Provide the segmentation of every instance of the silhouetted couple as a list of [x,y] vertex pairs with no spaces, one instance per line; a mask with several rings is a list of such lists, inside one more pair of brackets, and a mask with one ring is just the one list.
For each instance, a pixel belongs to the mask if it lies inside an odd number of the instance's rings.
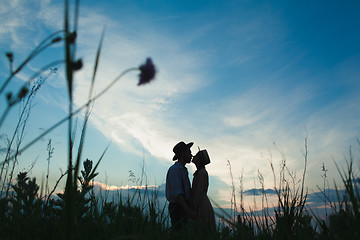
[[[208,174],[205,168],[205,165],[209,164],[210,160],[206,150],[199,151],[193,158],[191,152],[192,142],[186,144],[183,142],[179,142],[173,149],[175,156],[173,157],[173,161],[177,160],[168,170],[166,178],[166,197],[169,202],[169,211],[172,227],[177,230],[180,230],[187,223],[189,218],[195,220],[204,226],[215,229],[215,220],[213,208],[207,196],[208,184]],[[195,173],[191,187],[187,169],[185,165],[190,163],[191,161],[195,164],[197,169]]]

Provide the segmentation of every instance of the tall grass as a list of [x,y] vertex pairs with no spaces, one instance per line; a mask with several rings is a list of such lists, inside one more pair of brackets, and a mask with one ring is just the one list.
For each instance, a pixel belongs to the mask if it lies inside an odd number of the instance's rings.
[[[360,178],[359,171],[354,171],[353,156],[350,150],[348,165],[346,170],[342,170],[338,169],[342,182],[342,187],[334,183],[337,194],[337,201],[331,201],[324,190],[324,203],[332,205],[330,215],[320,216],[307,206],[307,190],[305,189],[306,169],[308,159],[307,148],[307,141],[305,138],[304,170],[300,179],[296,179],[295,175],[291,172],[286,163],[286,157],[282,153],[282,159],[280,163],[280,170],[277,174],[272,161],[270,157],[270,166],[272,170],[274,179],[274,189],[276,193],[277,199],[276,203],[270,207],[264,185],[264,178],[258,170],[258,177],[261,187],[261,211],[256,211],[250,207],[246,211],[243,201],[243,186],[242,182],[243,174],[241,174],[240,181],[240,202],[236,204],[237,195],[235,190],[234,181],[231,187],[232,191],[231,200],[232,211],[229,215],[224,211],[218,216],[222,217],[224,223],[219,230],[221,237],[228,239],[359,239],[359,222],[360,190],[359,192]],[[233,175],[230,162],[228,161],[229,171],[232,179]],[[256,207],[256,201],[254,197],[254,204]]]
[[[80,183],[80,189],[74,193],[73,202],[77,211],[74,217],[74,224],[71,235],[76,239],[142,239],[150,237],[150,239],[157,239],[170,238],[168,221],[168,217],[165,211],[165,206],[160,206],[159,202],[156,196],[158,190],[141,192],[137,191],[130,195],[124,197],[120,191],[117,199],[107,199],[106,195],[94,192],[91,182],[93,175],[96,175],[90,159],[83,162],[84,168],[81,172]],[[8,198],[1,198],[0,213],[1,222],[0,227],[0,239],[68,239],[68,234],[63,223],[63,214],[65,207],[66,191],[62,194],[58,194],[58,197],[53,197],[46,201],[38,197],[39,187],[36,182],[36,178],[30,179],[26,172],[22,172],[18,174],[16,184],[12,185],[13,194]]]
[[[314,216],[318,224],[323,239],[360,239],[360,168],[354,168],[354,156],[350,147],[348,159],[346,159],[347,163],[346,169],[340,169],[336,163],[336,166],[342,181],[342,185],[340,188],[336,182],[334,182],[334,186],[337,194],[337,201],[332,202],[328,199],[325,191],[323,192],[325,201],[329,202],[331,209],[331,213],[327,219],[323,219],[315,215]],[[340,189],[344,189],[346,191],[341,191]],[[358,141],[359,147],[360,145],[359,139]]]

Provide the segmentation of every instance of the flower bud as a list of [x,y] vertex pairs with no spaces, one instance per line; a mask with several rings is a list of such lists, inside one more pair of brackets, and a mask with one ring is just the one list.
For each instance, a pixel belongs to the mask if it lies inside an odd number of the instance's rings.
[[27,95],[28,91],[29,91],[27,87],[24,86],[20,91],[18,95],[18,98],[19,100],[23,98]]
[[12,93],[10,92],[9,91],[6,95],[6,100],[7,98],[8,104],[11,100],[12,98]]
[[60,41],[63,39],[61,37],[57,37],[53,39],[52,42],[53,43],[55,43]]
[[68,37],[68,41],[70,44],[74,44],[75,42],[75,40],[77,36],[76,31],[75,31],[71,33],[66,37]]
[[75,62],[73,62],[73,70],[76,71],[81,69],[83,65],[82,60],[80,59]]
[[11,52],[7,52],[6,55],[10,62],[12,63],[13,61],[13,53]]

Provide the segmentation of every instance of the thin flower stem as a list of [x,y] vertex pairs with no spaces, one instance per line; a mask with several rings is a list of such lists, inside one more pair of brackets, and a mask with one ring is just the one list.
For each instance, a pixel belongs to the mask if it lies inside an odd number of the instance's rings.
[[51,34],[40,43],[29,55],[23,62],[15,71],[11,72],[10,76],[9,76],[1,87],[0,90],[0,94],[2,93],[12,78],[32,59],[54,43],[53,41],[44,46],[43,45],[49,40],[53,37],[64,31],[62,30],[61,30]]
[[[88,119],[90,115],[90,105],[91,107],[90,103],[86,108],[85,113],[84,120],[81,137],[80,139],[80,143],[75,165],[74,176],[77,176],[78,174],[81,156],[84,143],[85,139],[86,130]],[[97,71],[98,68],[100,55],[103,41],[104,38],[105,28],[102,33],[95,60],[94,69],[92,78],[89,91],[88,99],[91,99],[93,92],[94,85]],[[75,177],[74,181],[74,185],[76,185],[76,183],[77,179]]]
[[56,182],[53,188],[53,189],[47,196],[46,204],[44,205],[48,206],[48,203],[50,198],[55,191],[61,180],[64,176],[68,174],[67,170],[64,174],[63,172],[60,177]]
[[[29,84],[43,72],[48,69],[56,65],[64,63],[64,60],[57,60],[43,67],[29,78],[23,85],[23,87],[27,86]],[[14,103],[10,105],[8,103],[7,107],[2,115],[0,119],[0,129],[5,119],[11,108],[12,107],[18,103],[19,102],[14,102]]]
[[[77,33],[78,29],[79,10],[80,0],[75,0],[74,18],[74,33]],[[73,47],[72,51],[73,55],[72,54],[72,59],[75,59],[75,55],[77,46],[77,44],[74,44]]]
[[133,67],[135,68],[130,68],[121,73],[118,77],[117,77],[105,88],[98,94],[90,100],[89,101],[86,105],[87,105],[92,102],[99,98],[101,96],[111,88],[119,79],[129,72],[139,70],[139,68],[135,67],[137,68]]
[[[87,102],[76,110],[71,113],[66,117],[62,119],[49,128],[37,137],[31,141],[21,149],[18,152],[19,155],[35,143],[45,136],[50,132],[55,129],[63,123],[70,119],[75,115],[95,101],[99,98],[111,88],[119,79],[130,71],[139,70],[138,68],[129,68],[123,72],[117,77],[106,87],[98,94],[92,98],[87,101],[89,102]],[[14,155],[9,158],[10,161],[12,159],[16,156]]]
[[64,63],[66,61],[62,59],[63,60],[57,60],[50,63],[41,68],[40,70],[35,73],[29,78],[24,85],[25,86],[30,83],[36,78],[43,72],[54,67]]

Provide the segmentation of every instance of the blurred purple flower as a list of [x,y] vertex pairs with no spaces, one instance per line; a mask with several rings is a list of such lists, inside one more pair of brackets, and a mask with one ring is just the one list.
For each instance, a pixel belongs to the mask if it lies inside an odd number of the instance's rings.
[[139,80],[138,86],[141,85],[147,84],[148,83],[154,79],[156,72],[156,70],[151,58],[147,58],[145,64],[141,65],[139,68],[140,71]]

